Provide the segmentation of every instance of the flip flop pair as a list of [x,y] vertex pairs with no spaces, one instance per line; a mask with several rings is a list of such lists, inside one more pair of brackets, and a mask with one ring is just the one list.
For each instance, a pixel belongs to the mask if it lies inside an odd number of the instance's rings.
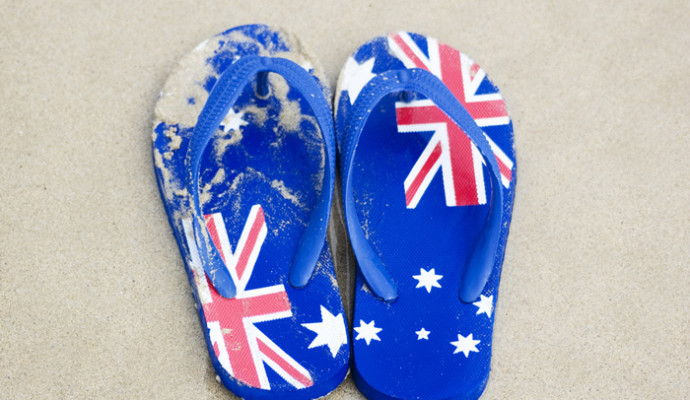
[[[465,111],[466,104],[437,72],[438,51],[422,36],[398,33],[418,45],[413,62],[393,52],[390,37],[374,39],[350,57],[339,82],[336,121],[347,226],[359,264],[353,339],[349,337],[326,234],[335,175],[335,135],[328,87],[319,65],[292,35],[264,25],[248,25],[227,30],[203,43],[183,59],[167,81],[156,106],[153,139],[154,164],[162,198],[188,273],[212,364],[222,384],[241,397],[255,399],[314,399],[328,394],[346,377],[352,348],[356,383],[365,396],[376,399],[447,398],[477,398],[488,378],[494,303],[512,203],[512,131],[507,114],[497,117],[508,121],[492,132]],[[445,175],[455,179],[455,165],[468,163],[454,146],[464,131],[474,167],[476,206],[464,208],[469,184],[457,179],[449,202]],[[501,98],[479,68],[469,65],[472,95]],[[440,121],[416,121],[444,115]],[[481,182],[485,191],[482,202],[478,187]],[[413,63],[426,61],[428,69]],[[506,153],[495,152],[502,145]]]

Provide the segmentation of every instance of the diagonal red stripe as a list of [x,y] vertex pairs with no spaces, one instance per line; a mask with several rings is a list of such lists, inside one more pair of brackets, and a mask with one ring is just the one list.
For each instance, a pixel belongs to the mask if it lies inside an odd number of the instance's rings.
[[240,250],[240,256],[237,263],[236,268],[238,279],[242,280],[243,274],[247,266],[249,258],[254,249],[257,244],[257,240],[260,232],[265,222],[263,210],[260,206],[259,208],[256,217],[252,225],[246,242],[243,248],[235,250]]
[[512,181],[512,170],[504,163],[497,156],[496,158],[500,172],[508,181]]
[[430,154],[428,158],[417,175],[413,180],[410,186],[406,191],[406,205],[409,206],[414,198],[416,193],[424,180],[434,165],[439,159],[441,155],[442,151],[441,143],[439,142]]
[[426,66],[415,54],[405,42],[399,34],[394,34],[393,39],[396,43],[410,60],[414,63],[417,68],[428,70]]
[[210,236],[216,248],[220,254],[223,261],[226,262],[226,258],[221,245],[214,219],[212,214],[210,214],[205,216],[206,225]]
[[283,358],[260,340],[258,339],[259,351],[269,358],[281,367],[288,375],[292,377],[296,380],[301,383],[306,387],[309,387],[313,385],[313,381],[291,365],[288,361]]

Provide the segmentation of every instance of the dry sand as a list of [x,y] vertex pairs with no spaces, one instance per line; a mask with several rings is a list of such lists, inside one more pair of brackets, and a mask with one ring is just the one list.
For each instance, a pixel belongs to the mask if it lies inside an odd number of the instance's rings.
[[[279,1],[222,1],[210,3],[130,0],[113,3],[0,1],[0,380],[0,399],[71,398],[233,399],[216,381],[205,349],[181,260],[163,209],[152,169],[150,130],[156,97],[171,68],[199,42],[222,30],[242,23],[259,22],[281,25],[297,33],[321,60],[333,85],[348,54],[368,38],[396,29],[419,31],[455,46],[480,63],[502,90],[514,120],[518,158],[518,190],[496,318],[492,377],[483,399],[690,399],[690,234],[690,156],[690,3],[686,1],[535,1],[319,2],[310,7]],[[350,379],[328,399],[361,399]]]

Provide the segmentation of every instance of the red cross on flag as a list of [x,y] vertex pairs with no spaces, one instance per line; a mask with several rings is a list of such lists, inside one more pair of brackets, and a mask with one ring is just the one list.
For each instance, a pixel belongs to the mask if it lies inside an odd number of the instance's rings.
[[[396,102],[397,129],[400,133],[433,131],[433,135],[404,182],[407,208],[415,208],[435,175],[441,168],[446,206],[455,206],[487,204],[483,173],[483,159],[479,151],[462,130],[429,99],[406,102]],[[427,39],[427,51],[423,51],[407,32],[399,32],[388,36],[388,43],[394,54],[408,68],[419,68],[429,71],[442,80],[475,120],[479,127],[510,124],[510,120],[503,99],[499,93],[478,93],[481,84],[487,78],[480,66],[460,52],[431,38]],[[508,188],[512,177],[513,161],[485,134],[498,162],[502,183]]]

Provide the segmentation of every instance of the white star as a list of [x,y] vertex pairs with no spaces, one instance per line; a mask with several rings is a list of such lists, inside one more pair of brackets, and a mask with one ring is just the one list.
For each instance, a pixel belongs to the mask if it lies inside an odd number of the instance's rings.
[[435,274],[435,270],[433,267],[430,271],[420,268],[420,275],[414,275],[413,278],[419,281],[416,288],[425,287],[428,293],[430,293],[432,287],[442,288],[438,282],[443,276]]
[[477,340],[473,340],[473,334],[470,333],[467,337],[465,337],[458,333],[458,340],[450,343],[452,345],[457,347],[453,353],[454,354],[461,352],[468,358],[470,352],[479,352],[476,346],[481,341]]
[[223,126],[223,131],[227,133],[232,130],[233,131],[239,131],[240,127],[249,124],[242,118],[245,112],[241,111],[239,113],[235,113],[233,109],[231,108],[228,113],[223,120],[220,125]]
[[354,340],[365,339],[367,346],[370,344],[371,340],[375,340],[379,341],[382,340],[378,337],[377,333],[383,330],[374,326],[375,321],[373,319],[370,323],[366,323],[362,320],[360,320],[360,326],[353,329],[358,333]]
[[328,311],[324,306],[320,306],[321,318],[322,322],[310,323],[303,323],[302,326],[318,334],[308,347],[309,349],[327,345],[334,359],[342,345],[347,345],[347,334],[342,313],[335,316]]
[[363,88],[369,80],[377,75],[371,72],[374,66],[375,58],[373,57],[360,64],[352,57],[349,57],[343,69],[343,76],[341,80],[342,84],[341,91],[347,90],[349,95],[350,103],[354,104],[355,100]]
[[428,331],[423,328],[419,329],[421,330],[414,332],[417,334],[418,338],[417,340],[423,340],[421,339],[429,340],[429,337],[430,331]]
[[476,314],[477,315],[484,313],[490,318],[493,310],[493,295],[488,297],[484,296],[485,295],[480,295],[480,299],[472,304],[478,307]]

